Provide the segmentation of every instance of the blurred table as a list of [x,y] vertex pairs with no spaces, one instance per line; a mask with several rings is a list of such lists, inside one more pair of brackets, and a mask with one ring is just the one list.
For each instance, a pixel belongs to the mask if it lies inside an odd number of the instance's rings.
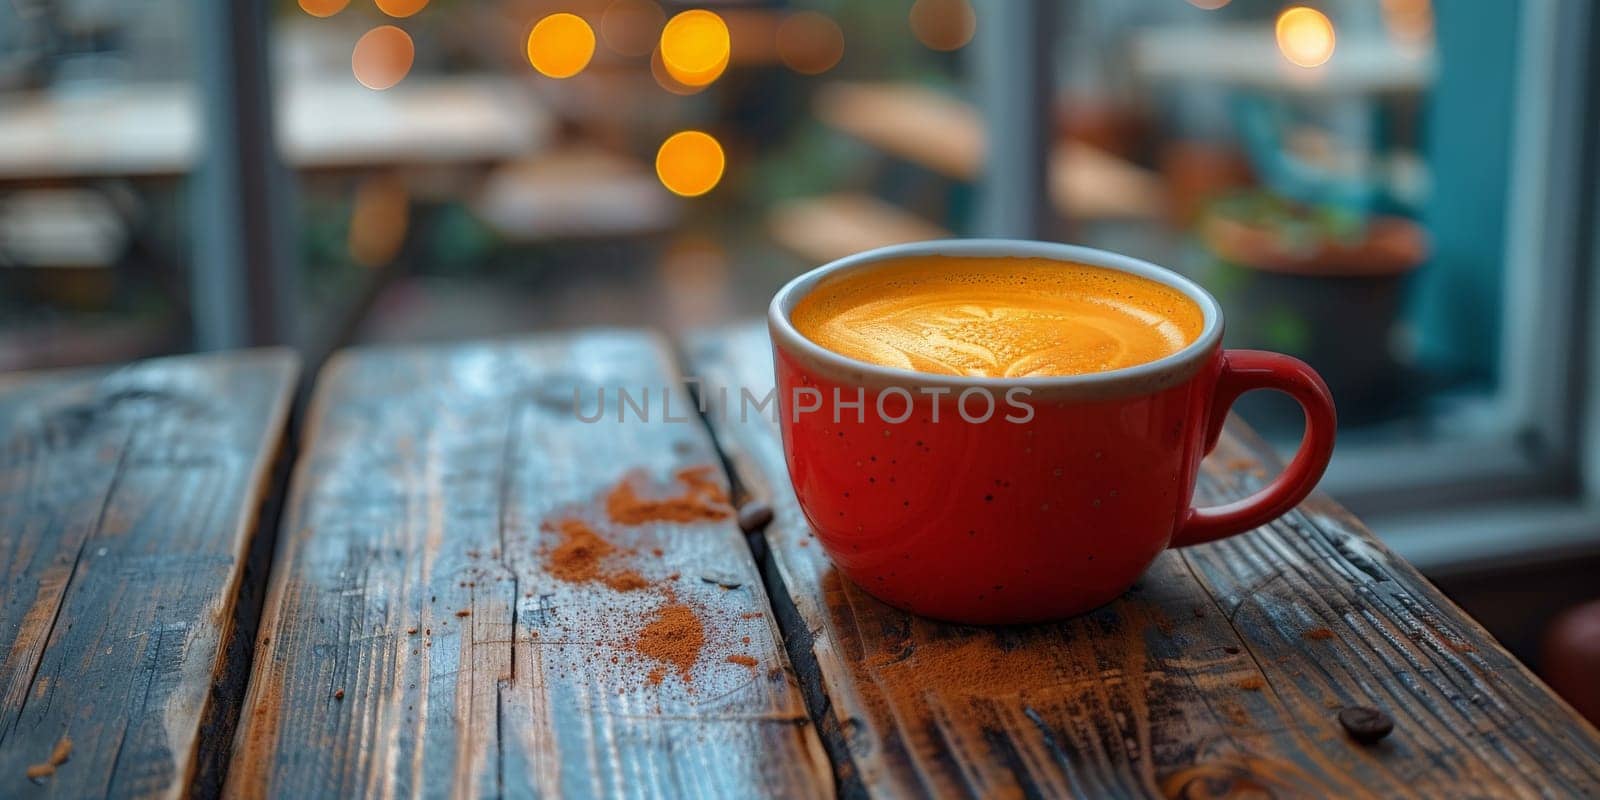
[[[489,76],[410,80],[381,93],[345,81],[293,81],[281,94],[279,141],[290,167],[307,170],[331,170],[394,166],[424,166],[492,163],[537,151],[546,141],[554,124],[548,112],[514,83]],[[200,122],[193,87],[183,84],[113,86],[0,96],[0,182],[178,176],[193,170],[200,154]]]
[[[960,181],[976,181],[984,166],[987,132],[978,110],[961,99],[919,85],[907,83],[833,83],[820,90],[816,102],[816,113],[824,123],[884,152]],[[1164,189],[1155,174],[1089,144],[1061,139],[1050,146],[1048,190],[1058,212],[1076,219],[1149,219],[1164,211]]]
[[1378,34],[1338,36],[1335,58],[1311,70],[1290,64],[1278,49],[1272,25],[1227,25],[1156,28],[1139,31],[1132,38],[1132,67],[1137,74],[1150,79],[1186,81],[1314,95],[1359,94],[1382,92],[1421,92],[1431,85],[1437,66],[1431,40],[1404,44]]
[[[0,621],[0,796],[60,795],[833,797],[972,796],[1582,797],[1600,793],[1600,736],[1433,586],[1333,501],[1317,494],[1280,520],[1239,537],[1163,554],[1127,595],[1087,614],[1050,624],[998,628],[942,624],[888,608],[838,574],[823,554],[793,496],[775,423],[761,413],[696,416],[685,374],[702,397],[764,395],[774,382],[765,327],[755,323],[694,334],[680,347],[653,332],[608,330],[440,346],[393,346],[343,351],[321,372],[301,430],[284,430],[294,362],[270,351],[162,359],[119,370],[0,376]],[[1249,430],[1232,420],[1203,468],[1198,499],[1222,503],[1258,489],[1281,464]],[[585,421],[598,388],[650,390],[649,412]],[[1364,705],[1392,716],[1393,733],[1364,745],[1341,729],[1340,711]],[[291,485],[270,464],[287,441],[300,442]]]

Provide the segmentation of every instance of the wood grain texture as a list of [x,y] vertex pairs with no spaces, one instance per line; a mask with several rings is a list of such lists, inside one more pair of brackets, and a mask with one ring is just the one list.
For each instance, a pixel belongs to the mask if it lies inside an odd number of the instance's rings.
[[[1092,796],[1582,797],[1600,795],[1600,736],[1422,577],[1330,499],[1318,495],[1277,523],[1219,543],[1165,553],[1125,597],[1087,615],[1051,625],[990,629],[933,623],[886,607],[838,576],[813,539],[793,496],[773,422],[709,417],[743,493],[772,503],[777,517],[765,533],[767,570],[783,587],[774,597],[796,670],[818,687],[807,694],[847,795]],[[709,333],[689,342],[689,371],[709,387],[750,387],[759,397],[773,382],[766,330],[752,326]],[[1200,493],[1207,501],[1241,496],[1279,466],[1266,446],[1235,421],[1205,467]],[[1373,705],[1394,715],[1395,733],[1374,747],[1358,746],[1344,735],[1334,715],[1348,705]]]
[[[0,376],[0,797],[171,795],[220,787],[220,760],[236,719],[248,660],[232,635],[260,507],[268,499],[298,365],[286,350],[151,360],[113,371],[94,370]],[[71,755],[48,776],[28,777],[29,767],[46,762],[67,739]]]
[[[672,475],[683,468],[712,464],[714,481],[724,481],[716,453],[660,341],[646,334],[591,332],[566,337],[436,348],[371,349],[338,354],[321,375],[292,488],[227,792],[233,797],[372,796],[831,796],[833,777],[779,642],[756,565],[731,516],[694,523],[615,524],[604,510],[604,497],[624,479],[650,491],[671,492]],[[552,520],[581,519],[636,556],[628,561],[651,586],[620,592],[600,583],[567,583],[551,574]],[[650,681],[661,665],[628,647],[671,596],[693,607],[704,623],[705,645],[685,680],[673,669]],[[617,422],[614,394],[605,420],[585,424],[574,412],[574,388],[583,390],[583,412],[593,413],[596,388],[649,390],[651,422]]]

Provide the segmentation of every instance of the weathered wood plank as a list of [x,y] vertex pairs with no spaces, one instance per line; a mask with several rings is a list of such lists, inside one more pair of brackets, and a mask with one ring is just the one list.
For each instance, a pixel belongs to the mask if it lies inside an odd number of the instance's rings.
[[[660,341],[646,334],[595,332],[562,337],[453,347],[360,350],[337,355],[321,375],[293,485],[228,789],[231,796],[673,796],[832,795],[832,775],[778,640],[758,571],[724,501],[726,484],[715,452]],[[618,550],[589,564],[602,572],[585,582],[565,525],[585,526]],[[680,664],[654,658],[646,640],[667,649],[695,638],[686,627],[650,638],[691,611],[702,627],[703,646]],[[685,501],[684,522],[651,521],[671,514],[630,504],[617,488]],[[651,421],[616,422],[616,388],[649,393]],[[607,419],[587,424],[575,414],[573,390],[583,389],[585,414],[594,412],[596,388],[608,391]]]
[[[260,507],[267,499],[299,365],[286,350],[151,360],[113,371],[93,370],[0,376],[0,797],[174,795],[194,789],[214,794],[243,691],[248,637],[236,643],[235,624],[250,627],[255,614],[237,615]],[[53,770],[32,769],[62,756],[69,756]]]
[[[731,415],[709,417],[744,494],[772,503],[776,517],[765,533],[768,573],[783,585],[775,601],[796,670],[819,688],[807,693],[830,751],[840,760],[845,794],[1200,796],[1263,792],[1280,796],[1593,796],[1600,793],[1600,737],[1462,612],[1330,499],[1317,495],[1281,522],[1223,542],[1164,554],[1126,597],[1082,617],[1051,625],[990,629],[941,624],[908,616],[876,601],[836,574],[817,546],[792,495],[774,423]],[[750,387],[758,396],[773,384],[765,329],[747,327],[709,333],[690,342],[690,372],[709,387]],[[1263,444],[1235,422],[1206,466],[1201,491],[1212,499],[1239,496],[1278,466]],[[1376,747],[1360,747],[1344,735],[1334,715],[1346,705],[1376,705],[1396,717],[1396,731]]]

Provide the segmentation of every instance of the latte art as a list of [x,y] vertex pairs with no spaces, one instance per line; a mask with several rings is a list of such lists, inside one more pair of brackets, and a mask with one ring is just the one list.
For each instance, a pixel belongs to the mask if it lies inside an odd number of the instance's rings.
[[1179,351],[1197,338],[1204,320],[1198,305],[1181,293],[1155,281],[1104,268],[1032,259],[926,257],[897,261],[879,268],[826,281],[799,302],[791,317],[798,331],[824,348],[857,360],[927,373],[990,377],[1020,377],[1086,374],[1147,363]]

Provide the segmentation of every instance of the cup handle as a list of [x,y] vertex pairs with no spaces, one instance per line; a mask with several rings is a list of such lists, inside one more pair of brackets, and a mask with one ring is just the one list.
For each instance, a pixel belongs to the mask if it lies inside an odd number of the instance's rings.
[[1247,392],[1259,389],[1279,390],[1297,401],[1305,416],[1305,429],[1297,452],[1285,470],[1269,484],[1251,496],[1212,508],[1190,508],[1170,543],[1175,548],[1212,541],[1254,529],[1288,512],[1311,492],[1322,475],[1332,455],[1336,426],[1336,415],[1331,395],[1323,379],[1309,366],[1296,358],[1276,353],[1251,350],[1226,350],[1206,425],[1205,453],[1210,453],[1217,445],[1226,417],[1237,398]]

